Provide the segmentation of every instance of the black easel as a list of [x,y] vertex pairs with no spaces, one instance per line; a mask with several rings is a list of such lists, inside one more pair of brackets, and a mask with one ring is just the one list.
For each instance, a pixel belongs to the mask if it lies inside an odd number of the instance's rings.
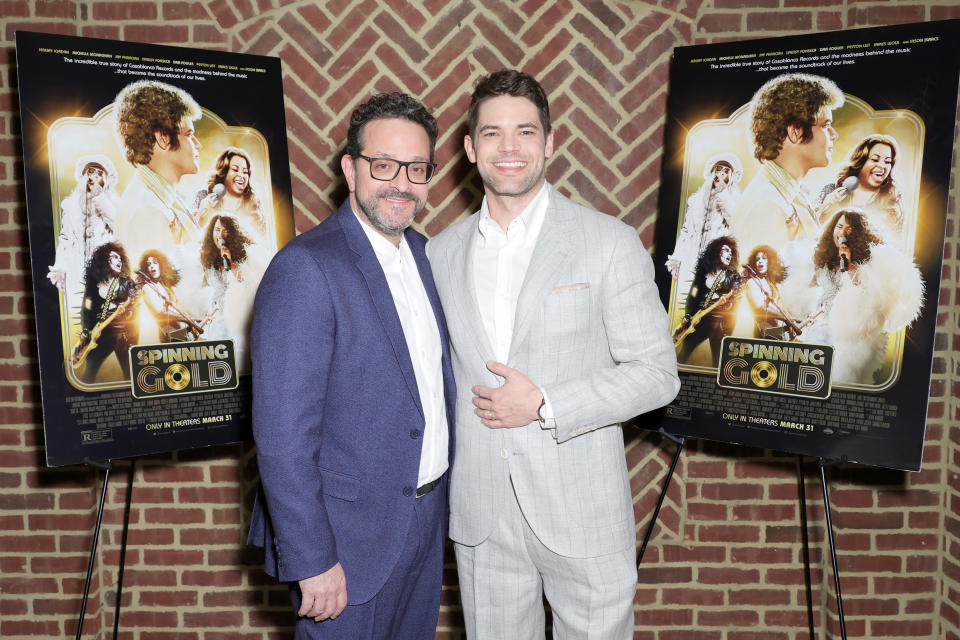
[[116,596],[113,639],[116,640],[118,636],[120,614],[121,610],[123,580],[129,527],[135,466],[135,458],[131,458],[130,463],[124,513],[124,520],[122,534],[117,581]]
[[815,640],[815,628],[813,615],[811,573],[807,510],[805,495],[806,491],[806,484],[804,466],[804,459],[802,455],[798,455],[798,495],[800,503],[800,512],[803,560],[809,636],[811,640]]
[[104,470],[105,474],[93,538],[92,546],[89,559],[86,579],[78,622],[76,640],[81,640],[86,607],[88,599],[95,559],[96,550],[100,533],[105,499],[107,492],[110,473],[112,466],[112,460],[101,462],[85,459],[85,464],[95,468]]
[[[89,594],[102,520],[110,473],[112,469],[112,460],[101,462],[85,459],[84,463],[94,468],[106,470],[104,479],[88,566],[77,630],[76,640],[81,640],[83,626]],[[113,638],[116,640],[118,634],[122,592],[122,588],[131,506],[132,491],[135,459],[131,459],[126,496],[122,537],[118,574]]]
[[655,526],[670,483],[677,464],[684,447],[686,440],[685,436],[676,436],[660,431],[663,436],[678,445],[665,479],[660,495],[653,513],[637,558],[637,564],[638,570],[642,560],[645,550],[652,535]]
[[[842,640],[847,640],[842,602],[842,598],[831,513],[828,484],[825,471],[826,467],[842,463],[842,461],[828,461],[819,457],[818,461],[823,491],[825,512],[836,592],[837,608],[841,631]],[[809,544],[807,533],[807,526],[805,492],[805,482],[802,456],[799,456],[799,494],[801,513],[807,600],[808,604],[808,621],[811,639],[815,638],[812,612],[812,592],[810,580]],[[655,525],[673,474],[686,441],[686,436],[676,436],[660,431],[662,435],[678,445],[666,477],[656,506],[653,513],[637,558],[638,570]]]
[[820,458],[818,461],[823,491],[825,512],[834,577],[836,593],[837,607],[842,639],[847,639],[843,609],[834,535],[831,516],[831,510],[828,486],[825,469],[829,466],[834,466],[842,461],[830,461]]

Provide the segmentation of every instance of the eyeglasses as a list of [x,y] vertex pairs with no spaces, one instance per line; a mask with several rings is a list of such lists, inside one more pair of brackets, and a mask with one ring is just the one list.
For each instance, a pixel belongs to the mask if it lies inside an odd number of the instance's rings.
[[429,183],[436,171],[437,164],[432,162],[418,161],[401,161],[389,158],[379,157],[370,157],[357,153],[357,157],[367,160],[369,164],[371,178],[382,181],[391,181],[398,175],[401,167],[405,167],[408,181],[414,184],[424,184]]

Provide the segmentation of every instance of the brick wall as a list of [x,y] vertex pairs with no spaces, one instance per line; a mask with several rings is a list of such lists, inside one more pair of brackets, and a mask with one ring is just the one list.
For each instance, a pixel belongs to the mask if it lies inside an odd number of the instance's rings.
[[[103,472],[77,467],[45,469],[27,244],[13,33],[19,29],[213,48],[282,56],[297,227],[303,232],[331,212],[345,192],[330,160],[344,138],[346,117],[359,98],[375,91],[402,89],[420,96],[437,114],[441,130],[437,160],[446,168],[431,190],[431,209],[418,226],[431,235],[477,206],[481,190],[461,151],[462,127],[471,81],[483,72],[504,66],[525,68],[550,88],[559,152],[548,166],[548,178],[575,198],[621,216],[650,243],[659,177],[668,59],[674,45],[960,17],[955,0],[887,2],[840,0],[483,1],[422,0],[295,2],[280,0],[136,1],[0,0],[0,450],[0,637],[17,638],[74,636]],[[646,640],[808,639],[796,457],[692,440],[683,456],[640,574],[636,638]],[[960,347],[956,188],[952,183],[939,321],[923,473],[911,474],[850,466],[833,469],[831,482],[848,636],[854,638],[960,638],[960,368],[954,354]],[[289,636],[287,594],[262,574],[260,553],[242,546],[257,469],[249,443],[137,459],[121,615],[121,637],[141,640],[258,639]],[[111,478],[84,638],[112,638],[122,519],[130,461],[118,461]],[[839,638],[818,469],[806,461],[815,635]],[[627,450],[641,534],[675,445],[636,429],[628,434]],[[450,562],[437,638],[462,638],[455,570]]]

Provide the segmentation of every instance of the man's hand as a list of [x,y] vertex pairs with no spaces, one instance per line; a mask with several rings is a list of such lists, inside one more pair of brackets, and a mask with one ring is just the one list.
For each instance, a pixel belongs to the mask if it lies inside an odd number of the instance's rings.
[[503,364],[489,360],[486,364],[489,371],[504,378],[503,386],[495,389],[477,385],[471,388],[474,395],[472,401],[476,407],[475,412],[481,419],[482,424],[490,428],[511,428],[523,426],[539,419],[539,409],[543,400],[543,396],[539,388],[522,373]]
[[339,562],[331,568],[322,574],[300,580],[299,584],[302,595],[302,602],[297,614],[303,617],[311,617],[317,622],[330,618],[336,618],[343,610],[347,604],[347,596],[345,575]]

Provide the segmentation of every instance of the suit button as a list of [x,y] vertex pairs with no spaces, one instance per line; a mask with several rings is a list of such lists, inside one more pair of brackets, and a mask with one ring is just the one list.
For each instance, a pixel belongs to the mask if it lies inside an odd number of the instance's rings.
[[506,449],[502,448],[501,449],[500,454],[503,459],[507,459],[509,454],[508,453]]
[[413,490],[410,486],[404,488],[402,492],[404,496],[409,497],[413,494]]
[[421,432],[420,431],[416,429],[412,429],[411,431],[410,429],[410,437],[413,439],[417,439],[421,436]]

